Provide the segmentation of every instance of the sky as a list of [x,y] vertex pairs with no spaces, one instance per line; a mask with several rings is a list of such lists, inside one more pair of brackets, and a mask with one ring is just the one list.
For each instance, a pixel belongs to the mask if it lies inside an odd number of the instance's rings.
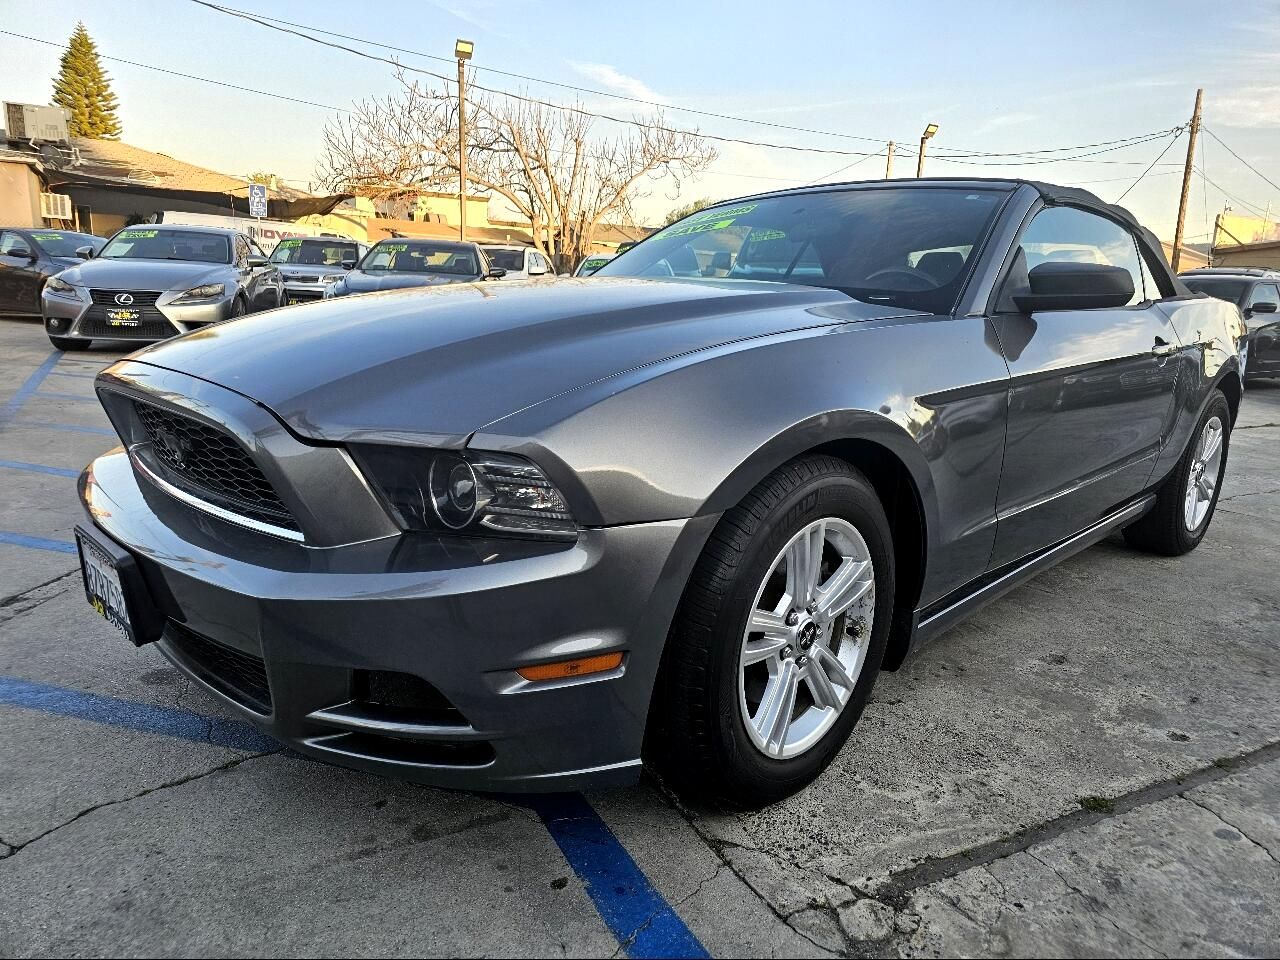
[[[661,103],[665,124],[756,144],[716,142],[719,158],[707,173],[687,181],[651,183],[637,205],[643,221],[659,222],[666,211],[701,197],[721,199],[810,182],[881,178],[885,160],[816,150],[879,152],[890,138],[912,153],[927,122],[940,125],[929,147],[927,173],[952,176],[1022,176],[1087,187],[1109,202],[1119,199],[1163,238],[1172,238],[1186,151],[1185,134],[1132,186],[1169,143],[1171,135],[1083,158],[1101,147],[1058,152],[1074,161],[1041,162],[1055,153],[947,161],[947,153],[1042,151],[1169,131],[1189,120],[1197,86],[1205,89],[1204,126],[1222,141],[1202,133],[1188,210],[1187,241],[1207,240],[1215,214],[1228,205],[1242,213],[1279,211],[1280,152],[1280,2],[1203,3],[1180,0],[1076,0],[1058,3],[988,2],[747,2],[550,3],[533,0],[381,0],[375,5],[343,0],[220,0],[224,5],[448,58],[458,36],[476,42],[473,82],[626,118],[652,118],[656,108],[494,74],[486,67]],[[188,0],[68,0],[36,9],[23,0],[0,0],[0,29],[62,44],[82,19],[102,54],[321,104],[302,105],[107,60],[127,142],[233,175],[268,169],[302,188],[312,179],[330,109],[395,90],[393,68],[210,10]],[[0,101],[48,103],[60,52],[56,47],[0,34]],[[452,65],[399,53],[404,63],[452,75]],[[910,177],[916,160],[899,154],[893,172]],[[627,128],[599,119],[593,129],[613,136]],[[726,120],[684,112],[682,107],[730,116]],[[371,45],[350,43],[380,56],[392,55]]]

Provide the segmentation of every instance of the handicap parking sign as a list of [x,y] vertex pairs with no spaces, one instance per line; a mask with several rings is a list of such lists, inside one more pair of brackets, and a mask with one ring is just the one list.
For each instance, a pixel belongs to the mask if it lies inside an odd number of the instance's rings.
[[267,186],[262,184],[249,184],[249,208],[250,216],[255,218],[266,217],[268,212]]

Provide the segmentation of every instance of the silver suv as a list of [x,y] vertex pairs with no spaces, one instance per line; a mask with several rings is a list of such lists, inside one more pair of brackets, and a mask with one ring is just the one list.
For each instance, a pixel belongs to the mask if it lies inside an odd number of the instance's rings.
[[368,250],[368,246],[345,237],[305,237],[286,238],[278,242],[269,260],[279,271],[283,281],[286,300],[291,304],[322,299],[325,287],[344,278]]

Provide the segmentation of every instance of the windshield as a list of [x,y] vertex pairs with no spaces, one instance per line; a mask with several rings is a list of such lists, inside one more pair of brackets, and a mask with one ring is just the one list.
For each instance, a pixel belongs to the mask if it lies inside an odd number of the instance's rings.
[[491,265],[509,271],[521,271],[524,267],[524,250],[485,247],[485,253]]
[[68,258],[75,258],[77,248],[89,246],[96,250],[102,245],[101,238],[75,233],[49,232],[31,232],[31,236],[46,254],[53,257]]
[[360,270],[374,272],[422,273],[479,276],[480,272],[474,248],[451,244],[398,240],[380,242],[373,247],[358,266]]
[[359,256],[356,243],[327,239],[286,238],[278,242],[270,257],[271,263],[340,267],[344,260],[357,260]]
[[1252,281],[1237,279],[1232,279],[1217,277],[1183,277],[1184,284],[1194,292],[1202,292],[1210,296],[1242,306]]
[[611,258],[607,257],[595,256],[597,257],[588,257],[582,261],[576,273],[577,276],[588,276],[593,274],[600,270],[605,264],[609,263]]
[[828,287],[858,299],[941,313],[951,310],[971,265],[971,255],[991,226],[1006,193],[982,189],[913,186],[798,193],[704,209],[668,227],[602,266],[595,275],[759,280]]
[[127,228],[117,233],[102,250],[100,256],[111,259],[144,259],[231,263],[229,236],[223,234],[153,228]]

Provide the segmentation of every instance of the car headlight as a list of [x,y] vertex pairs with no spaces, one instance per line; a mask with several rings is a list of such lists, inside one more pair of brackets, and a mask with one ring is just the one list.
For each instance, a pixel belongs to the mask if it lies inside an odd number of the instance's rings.
[[361,444],[350,446],[351,454],[390,508],[403,528],[485,536],[497,535],[549,539],[575,539],[578,530],[565,499],[537,465],[518,456],[466,450],[456,452]]
[[45,286],[45,290],[56,295],[66,297],[77,299],[81,299],[79,292],[75,286],[54,276],[49,278],[46,282]]
[[334,273],[332,274],[327,274],[320,277],[320,281],[323,283],[334,283],[343,280],[346,274],[341,273]]
[[173,302],[178,303],[216,299],[222,297],[225,292],[224,284],[220,283],[202,285],[188,289],[179,295]]

